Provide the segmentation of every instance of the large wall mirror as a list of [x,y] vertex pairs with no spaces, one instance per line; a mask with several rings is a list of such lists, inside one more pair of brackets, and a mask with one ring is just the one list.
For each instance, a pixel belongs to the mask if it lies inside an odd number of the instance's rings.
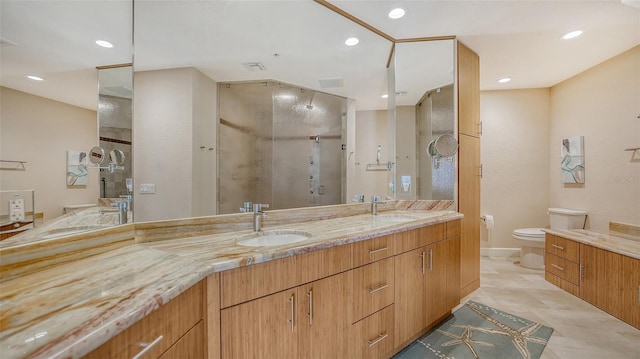
[[[98,122],[99,101],[98,92],[98,67],[132,62],[133,1],[19,1],[3,0],[0,4],[1,27],[0,90],[1,111],[0,126],[0,161],[22,161],[23,165],[17,168],[9,162],[3,162],[0,172],[0,190],[10,192],[16,190],[34,189],[35,195],[35,213],[43,215],[44,223],[37,223],[38,227],[66,214],[100,204],[100,171],[93,167],[87,156],[91,148],[99,145],[102,128]],[[83,227],[90,229],[113,224],[103,218],[95,220],[95,226],[80,222],[74,226],[78,230]],[[7,205],[3,198],[0,213],[3,223],[7,221],[6,215]],[[131,128],[131,119],[129,115],[129,125],[122,123],[117,126]]]
[[[277,208],[351,202],[355,194],[377,195],[403,199],[452,199],[448,195],[434,195],[430,188],[436,179],[420,164],[425,161],[432,165],[431,158],[424,159],[425,148],[439,132],[437,120],[429,118],[430,128],[420,127],[420,107],[439,113],[434,102],[453,103],[434,99],[441,94],[453,94],[453,41],[396,44],[394,61],[387,66],[393,42],[312,1],[110,1],[72,1],[40,2],[2,1],[2,91],[2,159],[27,159],[27,172],[11,171],[10,176],[48,179],[44,185],[21,183],[39,189],[38,197],[47,217],[59,216],[67,204],[93,203],[98,196],[114,197],[135,194],[136,221],[156,220],[238,212],[245,201],[270,202]],[[117,173],[115,179],[93,172],[85,188],[54,187],[54,173],[65,166],[65,151],[74,149],[87,150],[96,144],[96,136],[87,135],[84,143],[61,140],[56,143],[43,142],[30,131],[43,127],[18,130],[5,123],[6,92],[48,99],[77,107],[95,121],[86,132],[99,131],[95,122],[98,100],[96,67],[131,62],[131,42],[133,22],[135,26],[134,86],[111,84],[99,103],[124,118],[133,118],[131,127],[105,120],[102,147],[122,142],[131,173]],[[47,116],[29,114],[74,140],[81,138],[74,123],[46,121]],[[273,182],[273,175],[299,162],[300,179]],[[261,194],[253,194],[246,188],[258,174],[271,185]],[[46,144],[46,154],[64,162],[53,167],[41,152],[31,157],[35,143]],[[248,96],[265,88],[269,89],[269,103],[256,106],[261,100]],[[112,49],[99,48],[94,41],[105,37],[116,45]],[[261,141],[234,142],[233,138],[243,132]],[[41,37],[48,42],[26,52],[25,45]],[[46,81],[32,82],[23,76],[32,73],[43,75]],[[18,179],[6,180],[3,172],[2,189],[18,185]],[[396,139],[413,130],[411,145]],[[287,139],[281,146],[259,142],[264,140]],[[41,91],[58,78],[62,87]],[[355,47],[344,43],[349,36],[360,39]],[[121,111],[129,100],[135,105],[132,113]],[[271,120],[269,127],[257,120],[262,116]],[[322,171],[328,160],[337,168]],[[449,168],[446,160],[438,162],[441,169]],[[407,190],[403,190],[406,177],[412,178]],[[20,141],[5,140],[11,132]],[[231,166],[234,156],[245,161]],[[226,109],[243,109],[241,116]],[[84,61],[84,51],[94,54]],[[297,140],[305,152],[292,145]],[[410,121],[401,114],[412,112]],[[383,168],[392,162],[392,172]],[[94,42],[85,45],[83,36]],[[39,66],[29,64],[37,58]],[[271,166],[257,166],[268,161]]]

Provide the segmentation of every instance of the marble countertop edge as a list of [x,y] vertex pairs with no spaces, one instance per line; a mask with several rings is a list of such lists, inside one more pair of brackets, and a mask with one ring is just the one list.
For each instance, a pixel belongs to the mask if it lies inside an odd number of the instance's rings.
[[608,234],[581,229],[573,229],[569,230],[563,229],[542,229],[547,233],[577,241],[589,245],[640,260],[640,238],[636,239],[632,239],[626,236],[621,236],[615,232],[611,232]]

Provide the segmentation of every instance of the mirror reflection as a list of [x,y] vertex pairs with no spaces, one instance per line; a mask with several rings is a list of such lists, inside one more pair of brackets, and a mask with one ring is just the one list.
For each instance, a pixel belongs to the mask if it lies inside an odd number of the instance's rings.
[[[63,1],[0,1],[0,29],[2,50],[0,54],[0,149],[2,160],[15,159],[25,162],[24,171],[1,171],[0,191],[34,189],[37,230],[44,229],[47,224],[60,218],[84,211],[91,206],[97,215],[78,218],[64,225],[79,231],[101,226],[117,224],[117,219],[98,216],[100,190],[98,170],[87,164],[88,175],[69,181],[66,174],[82,165],[80,154],[85,153],[89,162],[105,158],[106,153],[89,151],[94,146],[98,145],[98,82],[97,67],[132,62],[132,1]],[[4,197],[0,210],[0,219],[3,224],[8,221]],[[113,47],[98,46],[97,40],[108,41]],[[64,235],[65,231],[57,231],[55,235]]]

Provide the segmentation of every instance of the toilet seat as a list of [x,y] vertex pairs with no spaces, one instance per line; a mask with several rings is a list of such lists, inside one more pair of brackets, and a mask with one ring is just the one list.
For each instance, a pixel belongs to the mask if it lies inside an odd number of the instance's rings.
[[513,231],[513,238],[528,241],[544,241],[545,237],[545,232],[540,228],[523,228],[521,229],[517,229]]

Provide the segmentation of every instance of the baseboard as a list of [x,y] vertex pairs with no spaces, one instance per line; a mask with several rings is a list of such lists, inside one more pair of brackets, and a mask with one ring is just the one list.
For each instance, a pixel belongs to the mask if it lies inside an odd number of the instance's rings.
[[505,258],[513,256],[520,256],[520,248],[481,248],[480,253],[482,257],[496,257]]

